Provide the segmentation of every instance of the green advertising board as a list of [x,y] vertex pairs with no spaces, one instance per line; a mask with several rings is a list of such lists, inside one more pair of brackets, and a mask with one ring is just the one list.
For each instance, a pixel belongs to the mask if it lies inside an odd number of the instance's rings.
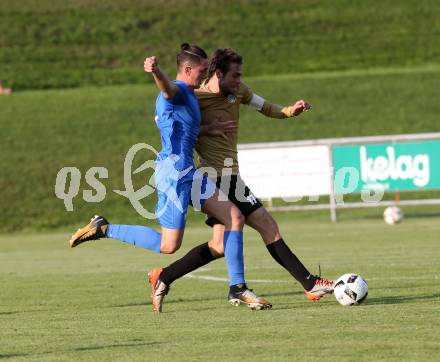
[[334,181],[335,193],[361,192],[365,190],[373,190],[382,189],[386,191],[423,190],[440,189],[440,141],[425,141],[423,142],[407,142],[383,144],[371,144],[336,146],[332,148],[334,172]]

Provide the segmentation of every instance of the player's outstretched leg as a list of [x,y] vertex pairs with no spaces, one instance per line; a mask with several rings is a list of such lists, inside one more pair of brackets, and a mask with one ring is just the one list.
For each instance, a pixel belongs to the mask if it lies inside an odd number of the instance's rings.
[[296,280],[300,282],[304,289],[304,292],[307,298],[312,301],[317,301],[326,294],[333,294],[334,281],[329,279],[322,278],[319,276],[312,275],[291,250],[282,238],[276,241],[267,245],[267,249],[274,259],[293,276]]
[[80,244],[87,241],[100,239],[105,237],[106,230],[109,223],[106,219],[102,216],[95,215],[87,225],[82,228],[78,229],[78,231],[73,234],[69,242],[71,248],[75,247]]
[[[254,310],[272,309],[272,304],[264,298],[258,296],[244,284],[231,285],[229,292],[228,300],[233,306],[245,305]],[[151,294],[153,310],[156,313],[161,313],[165,295],[167,295],[170,289],[169,284],[167,284],[162,280],[163,268],[154,268],[148,274],[148,280],[151,285],[152,294]],[[190,271],[196,270],[194,269]]]
[[261,207],[247,217],[246,223],[260,233],[266,245],[267,249],[275,261],[277,262],[285,269],[303,286],[305,295],[309,300],[316,301],[320,299],[324,295],[333,293],[334,281],[316,276],[312,275],[284,241],[281,236],[277,223],[270,214],[264,207]]
[[162,234],[151,228],[139,225],[131,225],[111,224],[102,216],[95,216],[88,224],[73,234],[69,242],[70,246],[74,247],[86,241],[95,240],[102,238],[113,238],[128,244],[158,253],[171,253],[179,248],[181,240],[179,232],[183,234],[180,230],[174,232],[174,238],[169,236],[166,229],[165,232],[166,236],[164,239],[164,251],[161,250],[162,244]]
[[[199,245],[190,250],[188,253],[165,268],[156,268],[149,272],[149,280],[152,290],[153,311],[160,313],[161,311],[165,296],[169,290],[170,285],[176,280],[189,273],[194,271],[199,268],[218,258],[223,257],[223,237],[224,229],[223,225],[214,225],[214,238],[210,242]],[[265,299],[256,295],[253,291],[248,289],[245,283],[244,284],[232,285],[229,292],[228,299],[230,303],[237,306],[241,304],[246,305],[255,310],[270,309],[273,305]],[[166,293],[162,292],[166,289]]]

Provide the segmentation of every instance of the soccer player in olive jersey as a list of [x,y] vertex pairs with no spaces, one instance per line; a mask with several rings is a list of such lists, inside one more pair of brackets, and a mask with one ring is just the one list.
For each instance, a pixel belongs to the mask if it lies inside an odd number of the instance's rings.
[[[148,227],[139,225],[110,224],[103,216],[97,216],[87,225],[77,231],[70,240],[70,246],[74,247],[86,241],[98,239],[102,237],[112,238],[159,253],[173,254],[181,245],[184,233],[188,205],[200,205],[203,212],[216,215],[224,224],[224,252],[230,279],[230,294],[240,298],[245,298],[250,306],[256,309],[270,308],[271,304],[263,298],[257,297],[251,290],[247,289],[244,277],[243,248],[243,230],[244,220],[239,210],[230,202],[219,202],[220,192],[212,181],[195,169],[193,162],[194,145],[200,132],[201,114],[194,91],[200,84],[206,72],[208,63],[206,54],[200,47],[183,44],[177,58],[178,71],[176,80],[171,82],[158,66],[155,56],[145,59],[144,67],[145,71],[152,74],[157,86],[161,91],[157,97],[155,117],[162,141],[162,149],[156,160],[155,178],[158,197],[158,218],[162,233]],[[149,272],[149,281],[152,287],[153,311],[160,313],[162,304],[157,303],[168,290],[168,286],[158,279],[159,273]]]
[[[246,224],[250,226],[259,232],[271,256],[295,278],[303,286],[306,297],[310,300],[319,300],[322,296],[333,292],[334,281],[315,276],[308,271],[283,240],[276,221],[253,194],[240,177],[237,156],[237,143],[240,105],[244,104],[252,107],[264,115],[271,118],[286,118],[295,117],[307,111],[312,107],[302,99],[290,106],[284,107],[270,102],[255,93],[241,81],[242,71],[242,57],[231,49],[217,49],[210,61],[208,78],[196,92],[202,115],[202,127],[207,127],[215,123],[219,128],[219,120],[228,120],[223,123],[224,135],[214,137],[200,135],[196,145],[196,149],[200,157],[200,165],[204,171],[209,168],[215,169],[217,185],[240,210],[246,219]],[[213,239],[194,248],[180,259],[163,269],[159,268],[154,269],[161,281],[169,287],[173,281],[194,270],[224,255],[223,242],[223,225],[219,220],[212,216],[207,219],[207,224],[213,227]],[[222,177],[222,171],[226,166],[230,166],[233,175]],[[229,298],[232,304],[237,304],[236,298],[231,294]]]

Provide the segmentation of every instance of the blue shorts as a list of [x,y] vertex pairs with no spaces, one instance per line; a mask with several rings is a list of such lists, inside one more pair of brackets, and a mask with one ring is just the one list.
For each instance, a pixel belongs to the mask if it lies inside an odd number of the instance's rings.
[[185,229],[187,209],[189,205],[193,206],[197,211],[201,210],[205,201],[213,195],[216,189],[216,185],[207,176],[202,174],[193,168],[181,180],[176,180],[168,178],[156,178],[157,187],[158,201],[155,212],[161,226],[172,229]]

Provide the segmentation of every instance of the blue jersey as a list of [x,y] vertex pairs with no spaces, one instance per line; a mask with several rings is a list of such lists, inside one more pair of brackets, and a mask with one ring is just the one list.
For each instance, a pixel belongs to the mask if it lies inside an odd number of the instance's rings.
[[187,84],[178,80],[173,81],[178,87],[178,91],[173,99],[166,99],[162,92],[157,96],[156,105],[155,119],[161,135],[162,149],[157,158],[158,168],[161,163],[167,169],[170,165],[170,160],[172,160],[173,166],[176,171],[182,171],[190,167],[194,168],[193,155],[195,145],[200,129],[201,115],[198,102],[194,92]]
[[178,87],[178,91],[173,99],[166,99],[161,91],[157,99],[156,106],[155,119],[161,135],[162,149],[157,158],[157,166],[155,172],[155,178],[158,196],[158,202],[156,208],[156,214],[162,227],[174,229],[181,229],[185,227],[187,209],[190,203],[195,207],[201,208],[206,199],[215,193],[215,184],[204,175],[197,172],[193,162],[193,154],[196,141],[200,130],[201,116],[198,102],[193,90],[183,82],[176,80],[174,82]]

